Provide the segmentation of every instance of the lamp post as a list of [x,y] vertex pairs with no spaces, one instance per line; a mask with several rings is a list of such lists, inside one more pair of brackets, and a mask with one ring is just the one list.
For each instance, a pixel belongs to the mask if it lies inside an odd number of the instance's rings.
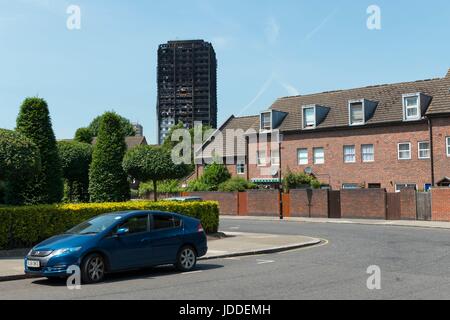
[[282,134],[278,134],[278,138],[279,156],[279,187],[280,207],[280,220],[282,220],[284,219],[283,210],[283,192],[282,173],[282,144],[283,136]]

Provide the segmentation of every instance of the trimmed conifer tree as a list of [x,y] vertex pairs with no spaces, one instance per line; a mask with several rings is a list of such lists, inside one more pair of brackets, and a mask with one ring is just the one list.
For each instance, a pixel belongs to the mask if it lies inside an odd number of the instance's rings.
[[26,98],[21,107],[17,120],[17,131],[32,141],[38,147],[41,159],[41,167],[34,180],[24,187],[24,192],[28,203],[37,204],[48,204],[57,203],[62,200],[64,187],[63,182],[61,165],[55,136],[52,125],[47,103],[43,98]]
[[97,140],[93,152],[93,157],[90,169],[89,191],[92,202],[115,202],[128,201],[130,198],[130,185],[127,179],[127,175],[122,167],[122,163],[126,150],[125,133],[122,127],[121,117],[112,112],[106,112],[101,119]]

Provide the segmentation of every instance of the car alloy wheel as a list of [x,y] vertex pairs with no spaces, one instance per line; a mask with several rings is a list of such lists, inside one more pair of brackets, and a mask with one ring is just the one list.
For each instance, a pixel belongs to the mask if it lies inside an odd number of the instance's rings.
[[177,263],[177,267],[180,271],[184,271],[184,272],[192,270],[195,267],[196,263],[196,254],[193,248],[189,246],[182,248],[179,254]]
[[83,279],[85,283],[97,283],[102,281],[104,277],[105,273],[105,263],[103,257],[97,254],[93,254],[85,259],[85,262],[83,268]]

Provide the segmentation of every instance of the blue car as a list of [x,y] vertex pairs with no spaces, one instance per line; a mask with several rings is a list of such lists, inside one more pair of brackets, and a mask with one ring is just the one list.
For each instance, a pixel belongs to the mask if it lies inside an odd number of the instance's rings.
[[64,234],[53,237],[35,246],[25,258],[25,273],[50,278],[61,278],[68,277],[68,268],[72,266],[79,266],[81,273],[82,282],[87,284],[101,282],[107,273],[117,272],[161,265],[174,264],[179,271],[188,272],[195,268],[198,257],[204,256],[207,252],[207,237],[199,220],[173,213],[138,211],[105,214],[94,218],[75,227]]

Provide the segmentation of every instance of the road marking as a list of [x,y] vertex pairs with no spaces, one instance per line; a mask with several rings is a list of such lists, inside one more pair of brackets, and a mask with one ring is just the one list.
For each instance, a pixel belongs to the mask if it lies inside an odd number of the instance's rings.
[[226,258],[223,260],[231,260],[240,261],[241,259],[242,258],[234,257],[229,257],[231,258]]
[[228,229],[233,230],[239,230],[240,228],[240,226],[236,226],[238,227],[231,227]]
[[200,273],[204,272],[201,270],[197,270],[199,271],[194,271],[182,273],[182,275],[188,275],[193,274]]
[[267,264],[273,263],[276,261],[270,260],[256,260],[258,261],[257,263],[258,265]]

